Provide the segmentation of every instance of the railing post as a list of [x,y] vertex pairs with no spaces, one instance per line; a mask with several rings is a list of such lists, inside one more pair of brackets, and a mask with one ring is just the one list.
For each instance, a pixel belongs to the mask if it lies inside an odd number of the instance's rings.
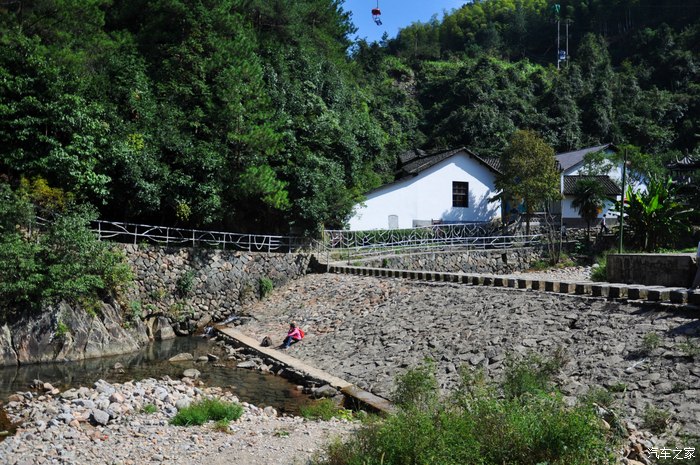
[[192,230],[192,247],[195,248],[195,230]]
[[137,243],[138,231],[138,225],[135,225],[134,240],[134,245],[138,244]]
[[171,228],[167,227],[166,228],[166,246],[168,246],[169,242],[169,229]]

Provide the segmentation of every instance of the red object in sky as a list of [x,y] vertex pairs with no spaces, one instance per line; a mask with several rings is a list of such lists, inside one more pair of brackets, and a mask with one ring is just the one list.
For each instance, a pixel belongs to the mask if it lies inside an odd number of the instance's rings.
[[381,19],[380,18],[381,14],[381,10],[377,7],[372,9],[372,17],[374,21],[377,25],[382,25]]

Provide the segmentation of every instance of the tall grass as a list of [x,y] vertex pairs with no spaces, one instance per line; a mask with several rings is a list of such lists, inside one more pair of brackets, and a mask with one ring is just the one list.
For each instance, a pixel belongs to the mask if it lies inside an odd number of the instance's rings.
[[506,384],[494,385],[488,383],[481,373],[466,373],[460,390],[455,395],[439,399],[434,373],[421,366],[398,381],[397,393],[410,391],[408,384],[420,391],[415,395],[402,397],[399,413],[383,420],[364,425],[352,439],[344,443],[337,442],[328,447],[325,458],[316,465],[419,465],[438,464],[442,465],[561,464],[611,464],[615,462],[614,440],[601,426],[601,422],[591,405],[568,407],[561,396],[548,381],[556,363],[540,360],[541,364],[535,364],[535,358],[529,358],[519,362],[513,362],[507,369]]
[[201,425],[209,421],[232,421],[240,418],[243,412],[243,408],[240,404],[226,402],[215,399],[205,399],[180,410],[170,421],[171,424],[178,426]]

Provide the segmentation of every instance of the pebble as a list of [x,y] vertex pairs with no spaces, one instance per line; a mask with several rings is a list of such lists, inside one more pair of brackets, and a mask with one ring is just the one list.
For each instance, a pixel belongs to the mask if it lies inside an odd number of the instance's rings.
[[[87,463],[130,464],[155,462],[173,464],[205,463],[215,465],[228,465],[245,450],[247,459],[235,462],[245,465],[287,465],[291,455],[305,462],[313,456],[311,452],[325,446],[335,436],[347,437],[357,428],[357,424],[333,420],[326,422],[305,420],[295,417],[280,417],[273,407],[259,407],[243,402],[244,415],[230,425],[237,425],[226,432],[215,431],[212,424],[190,427],[170,426],[169,421],[178,409],[205,398],[216,398],[230,402],[238,402],[238,398],[232,393],[219,388],[192,388],[183,380],[174,380],[166,377],[161,380],[151,378],[122,384],[109,384],[99,380],[93,389],[83,388],[54,396],[33,397],[18,393],[19,400],[5,406],[10,421],[22,423],[16,434],[0,442],[0,463],[11,465],[54,463],[77,464]],[[141,412],[141,405],[161,403],[156,413]],[[109,413],[94,407],[105,403],[112,406],[127,406]],[[109,401],[124,399],[118,403]]]

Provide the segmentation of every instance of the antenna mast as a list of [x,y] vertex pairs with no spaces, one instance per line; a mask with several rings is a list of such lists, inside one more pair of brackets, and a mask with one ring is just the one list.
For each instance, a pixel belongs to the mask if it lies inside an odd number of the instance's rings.
[[557,47],[556,54],[557,70],[561,69],[560,68],[560,63],[565,60],[568,67],[569,49],[569,27],[570,21],[568,18],[565,20],[566,32],[566,49],[564,50],[561,49],[560,31],[560,25],[561,21],[560,14],[560,8],[561,8],[559,4],[554,4],[552,8],[554,13],[557,25]]

